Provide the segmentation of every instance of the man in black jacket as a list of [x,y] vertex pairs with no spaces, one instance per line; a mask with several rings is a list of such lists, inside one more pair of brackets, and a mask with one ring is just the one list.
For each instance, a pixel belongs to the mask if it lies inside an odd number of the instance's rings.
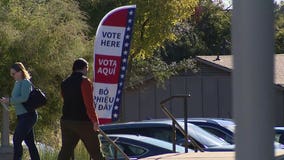
[[98,138],[98,132],[99,122],[95,110],[93,98],[93,89],[92,82],[86,77],[88,70],[88,63],[84,58],[80,58],[75,60],[73,64],[73,70],[72,74],[63,81],[61,85],[61,91],[64,102],[62,110],[63,114],[61,118],[62,145],[60,152],[58,156],[58,160],[70,160],[70,159],[79,140],[82,140],[87,150],[91,156],[95,160],[104,160],[100,147],[100,142]]

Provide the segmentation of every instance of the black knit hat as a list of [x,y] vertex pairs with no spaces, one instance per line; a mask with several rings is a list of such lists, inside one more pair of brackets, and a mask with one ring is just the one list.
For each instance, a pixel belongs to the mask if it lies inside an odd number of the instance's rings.
[[81,70],[88,66],[88,62],[84,59],[82,58],[78,58],[78,59],[74,61],[72,70],[75,71]]

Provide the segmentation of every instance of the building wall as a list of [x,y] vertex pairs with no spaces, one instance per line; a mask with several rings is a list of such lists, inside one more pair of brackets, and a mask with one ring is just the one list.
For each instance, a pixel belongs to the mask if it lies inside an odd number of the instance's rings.
[[[232,107],[232,86],[231,73],[205,64],[199,64],[199,72],[194,74],[190,73],[185,73],[177,76],[173,76],[170,80],[166,81],[164,87],[157,87],[155,81],[150,81],[144,84],[139,88],[134,90],[130,89],[125,90],[124,93],[120,117],[120,121],[135,121],[153,118],[166,118],[166,116],[161,109],[160,102],[171,96],[178,95],[186,95],[190,94],[190,98],[187,98],[188,117],[209,117],[232,118],[233,114]],[[277,126],[284,125],[284,92],[278,88],[275,88],[275,108],[275,122]],[[184,117],[184,98],[176,98],[166,104],[167,107],[175,117]]]
[[[165,82],[165,87],[157,87],[154,81],[150,81],[146,83],[139,88],[134,90],[130,89],[124,91],[123,100],[121,110],[120,121],[134,121],[152,118],[164,118],[166,117],[160,106],[160,102],[165,99],[175,95],[186,95],[190,94],[190,98],[187,98],[188,116],[193,117],[227,117],[231,118],[232,115],[231,110],[231,81],[230,74],[221,70],[206,66],[201,66],[199,72],[195,74],[190,73],[186,73],[176,76]],[[183,117],[184,113],[184,98],[175,98],[165,105],[176,117]]]

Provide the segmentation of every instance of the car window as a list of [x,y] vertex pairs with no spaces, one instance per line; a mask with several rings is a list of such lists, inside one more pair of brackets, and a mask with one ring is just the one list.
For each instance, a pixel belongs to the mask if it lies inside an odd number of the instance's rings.
[[232,133],[236,133],[235,132],[236,125],[221,125],[231,131]]
[[[148,152],[147,149],[137,146],[133,144],[131,144],[120,142],[116,142],[116,143],[123,152],[128,156],[133,157],[137,157],[142,156],[142,155],[147,153]],[[105,156],[109,158],[114,158],[115,153],[115,149],[113,145],[106,141],[103,141],[101,142],[102,146],[102,150]],[[123,158],[123,155],[119,152],[117,152],[117,158]]]
[[275,141],[280,143],[280,144],[284,145],[284,134],[282,133],[275,133]]
[[188,131],[189,135],[191,135],[195,140],[199,141],[199,142],[207,147],[213,147],[218,146],[229,145],[229,143],[220,139],[216,136],[195,125],[188,123]]
[[161,127],[146,127],[148,128],[144,128],[140,130],[141,135],[149,137],[151,137],[162,140],[169,142],[172,142],[171,135],[171,131],[173,131],[169,128]]
[[133,128],[124,128],[120,129],[110,129],[104,130],[105,133],[110,134],[134,134],[135,135],[139,133],[137,129]]
[[280,136],[282,134],[278,134],[276,133],[274,138],[276,139],[273,139],[277,142],[279,142]]
[[200,126],[200,127],[213,134],[232,144],[234,143],[231,136],[228,135],[220,130],[219,130],[215,128],[213,128],[209,126]]
[[155,138],[169,142],[172,142],[171,135],[171,131],[172,133],[171,127],[165,126],[167,127],[151,127],[147,126],[147,127],[142,126],[140,127],[131,128],[113,129],[109,129],[105,130],[105,133],[110,134],[126,134],[141,135],[149,137],[151,137]]

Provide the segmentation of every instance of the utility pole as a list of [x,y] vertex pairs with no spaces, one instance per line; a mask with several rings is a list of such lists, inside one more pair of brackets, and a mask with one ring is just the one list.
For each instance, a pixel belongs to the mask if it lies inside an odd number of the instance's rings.
[[234,0],[233,3],[232,30],[232,38],[233,46],[232,48],[234,61],[233,78],[233,100],[234,118],[236,122],[236,160],[269,160],[274,159],[274,147],[273,143],[274,139],[274,132],[273,128],[274,124],[273,110],[274,106],[273,101],[274,97],[273,82],[274,52],[273,5],[273,1],[269,0],[248,0]]

